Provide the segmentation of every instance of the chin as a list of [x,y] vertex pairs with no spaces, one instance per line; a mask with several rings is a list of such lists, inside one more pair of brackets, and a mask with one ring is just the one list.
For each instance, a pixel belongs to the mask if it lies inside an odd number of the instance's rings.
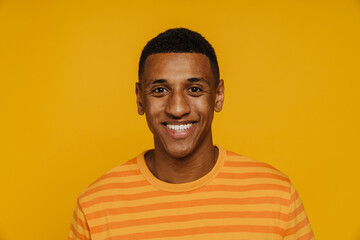
[[174,145],[166,146],[165,147],[165,148],[168,154],[173,157],[176,158],[184,158],[190,155],[193,151],[193,150],[190,145],[176,144],[172,144]]

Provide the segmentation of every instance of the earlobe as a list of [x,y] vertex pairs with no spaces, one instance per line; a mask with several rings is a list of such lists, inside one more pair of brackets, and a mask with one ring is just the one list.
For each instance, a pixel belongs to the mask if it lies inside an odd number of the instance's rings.
[[144,114],[144,110],[142,100],[141,88],[140,83],[137,82],[136,85],[136,94],[137,110],[139,115],[143,115]]
[[217,87],[216,92],[215,102],[214,109],[216,112],[220,112],[222,109],[224,101],[224,83],[223,79],[220,79]]

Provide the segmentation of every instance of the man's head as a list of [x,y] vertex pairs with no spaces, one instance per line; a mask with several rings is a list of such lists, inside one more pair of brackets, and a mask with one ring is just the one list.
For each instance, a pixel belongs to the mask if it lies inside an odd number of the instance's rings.
[[153,54],[160,53],[200,53],[205,55],[208,57],[214,77],[215,81],[215,87],[218,84],[220,77],[218,64],[216,55],[214,50],[210,43],[200,34],[185,28],[173,28],[175,29],[170,29],[160,34],[148,42],[142,51],[139,63],[138,76],[140,81],[144,68],[145,62],[148,57]]
[[139,82],[136,86],[138,113],[146,115],[148,125],[154,136],[155,149],[163,154],[178,158],[183,158],[198,151],[203,152],[213,148],[212,141],[211,125],[214,112],[222,109],[224,94],[223,80],[219,80],[217,61],[214,51],[210,44],[199,34],[186,29],[173,29],[159,35],[147,44],[141,56],[139,70]]

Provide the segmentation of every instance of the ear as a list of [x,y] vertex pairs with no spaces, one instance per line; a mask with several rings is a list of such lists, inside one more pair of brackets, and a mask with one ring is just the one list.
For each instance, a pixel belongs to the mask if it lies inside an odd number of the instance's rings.
[[142,101],[142,93],[140,83],[137,82],[136,85],[136,94],[137,110],[139,115],[143,115],[144,113],[144,109]]
[[214,109],[216,112],[220,112],[222,109],[224,101],[224,83],[223,79],[220,79],[217,87],[216,90],[215,102]]

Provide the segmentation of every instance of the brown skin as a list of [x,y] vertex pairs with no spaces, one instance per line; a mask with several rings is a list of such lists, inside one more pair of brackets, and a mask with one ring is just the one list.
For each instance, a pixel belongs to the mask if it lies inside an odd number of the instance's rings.
[[[224,84],[222,79],[216,87],[214,76],[211,69],[210,62],[207,56],[199,53],[160,53],[151,55],[146,59],[143,74],[136,85],[136,89],[138,113],[141,115],[145,114],[149,128],[154,136],[155,149],[145,154],[145,160],[151,172],[160,180],[173,183],[182,183],[194,181],[207,174],[215,165],[218,154],[217,148],[213,146],[211,124],[213,119],[214,111],[221,111],[224,98]],[[191,128],[181,133],[170,130],[167,124],[175,125],[184,124],[192,124]]]

